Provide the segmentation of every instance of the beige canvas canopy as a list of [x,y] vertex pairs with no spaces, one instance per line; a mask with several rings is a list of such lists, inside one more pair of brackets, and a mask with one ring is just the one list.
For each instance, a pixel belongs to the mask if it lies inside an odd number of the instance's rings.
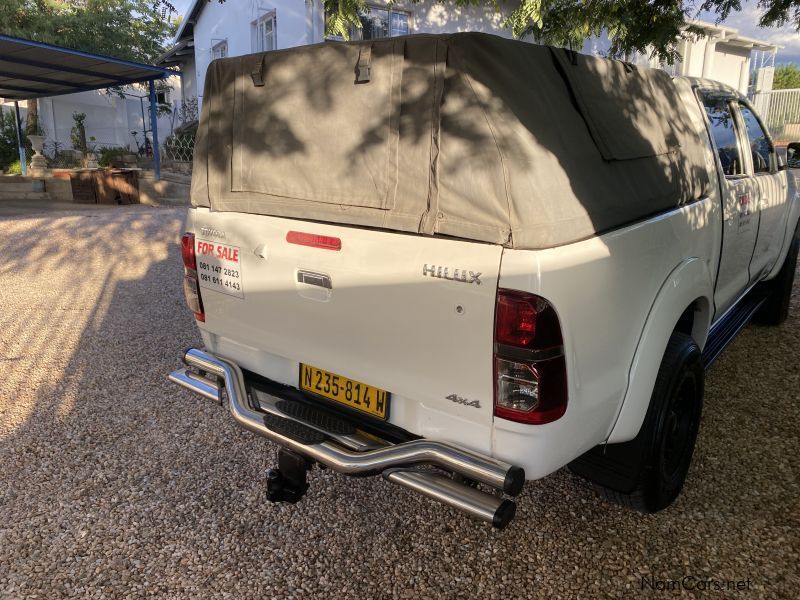
[[694,200],[706,194],[708,183],[702,139],[693,127],[671,79],[665,72],[484,34],[464,33],[449,35],[419,35],[353,43],[329,43],[214,61],[208,69],[203,107],[195,151],[192,190],[192,204],[222,210],[359,225],[432,235],[444,235],[529,249],[549,247],[583,239]]

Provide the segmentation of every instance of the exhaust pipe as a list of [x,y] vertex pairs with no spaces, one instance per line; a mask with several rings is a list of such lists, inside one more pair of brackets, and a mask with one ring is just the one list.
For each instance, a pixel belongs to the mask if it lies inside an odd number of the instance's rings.
[[[422,439],[358,451],[348,449],[330,440],[335,438],[300,420],[257,411],[250,407],[243,376],[240,368],[232,362],[193,348],[185,352],[184,361],[188,365],[213,376],[224,386],[232,416],[241,426],[278,444],[344,474],[356,475],[382,473],[388,480],[459,509],[497,527],[504,527],[514,516],[515,504],[435,474],[404,469],[416,465],[432,465],[492,487],[510,495],[516,495],[521,491],[525,478],[522,468],[443,442]],[[180,369],[170,374],[170,380],[213,401],[221,402],[220,386],[213,381],[184,369]],[[277,403],[279,398],[269,397]]]
[[383,472],[383,476],[386,480],[404,487],[459,510],[489,524],[498,529],[503,529],[508,525],[515,515],[516,505],[513,501],[488,494],[474,488],[456,482],[451,479],[435,473],[401,469],[390,469]]
[[184,368],[172,372],[168,377],[170,381],[194,392],[201,396],[218,403],[221,404],[221,400],[219,390],[219,386],[213,382]]

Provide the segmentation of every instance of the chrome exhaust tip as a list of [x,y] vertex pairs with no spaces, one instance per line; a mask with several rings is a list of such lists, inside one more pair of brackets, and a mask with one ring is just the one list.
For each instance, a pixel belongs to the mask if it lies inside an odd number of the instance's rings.
[[445,476],[431,472],[402,469],[390,469],[383,472],[383,476],[386,480],[452,507],[491,525],[497,529],[504,529],[515,516],[516,508],[516,503],[481,491],[475,488],[457,482]]
[[169,374],[169,380],[201,396],[217,403],[221,405],[221,399],[219,387],[217,383],[189,370],[188,368],[182,368],[174,371]]

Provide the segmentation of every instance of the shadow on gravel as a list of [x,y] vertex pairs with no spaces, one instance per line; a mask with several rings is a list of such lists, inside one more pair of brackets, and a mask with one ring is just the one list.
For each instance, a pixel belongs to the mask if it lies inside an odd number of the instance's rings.
[[178,241],[183,211],[129,210],[112,214],[50,217],[1,222],[0,257],[0,361],[5,368],[0,386],[0,592],[14,598],[34,594],[49,598],[71,595],[231,595],[238,598],[304,595],[311,597],[554,597],[621,596],[642,590],[642,578],[750,579],[761,595],[786,596],[796,584],[798,513],[797,465],[798,377],[795,358],[800,350],[797,301],[788,324],[778,329],[749,328],[708,374],[706,410],[687,490],[674,507],[657,516],[640,516],[600,502],[586,485],[564,471],[526,487],[514,525],[499,533],[375,478],[350,479],[328,472],[312,471],[309,497],[296,506],[266,504],[262,475],[272,459],[273,447],[236,427],[225,411],[175,388],[165,379],[186,346],[199,343],[199,335],[183,302]]

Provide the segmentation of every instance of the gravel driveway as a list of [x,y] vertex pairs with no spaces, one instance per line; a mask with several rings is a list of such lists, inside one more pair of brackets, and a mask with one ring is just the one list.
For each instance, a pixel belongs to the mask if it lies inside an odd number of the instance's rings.
[[676,592],[652,590],[670,580],[749,580],[750,591],[726,593],[738,597],[797,597],[800,517],[798,474],[800,307],[796,301],[789,323],[777,329],[749,327],[708,373],[705,414],[687,489],[674,507],[656,516],[641,516],[601,502],[587,485],[565,470],[530,485],[520,498],[516,521],[501,533],[375,478],[352,480],[328,471],[312,471],[310,495],[298,506],[266,503],[262,476],[275,454],[270,444],[235,426],[228,413],[169,384],[165,375],[177,365],[182,348],[200,341],[182,297],[179,246],[183,209],[126,208],[1,219],[0,224],[0,429],[0,595],[13,598],[150,596],[300,597],[348,598],[445,596],[490,598],[627,596],[644,590],[649,596],[670,597]]

